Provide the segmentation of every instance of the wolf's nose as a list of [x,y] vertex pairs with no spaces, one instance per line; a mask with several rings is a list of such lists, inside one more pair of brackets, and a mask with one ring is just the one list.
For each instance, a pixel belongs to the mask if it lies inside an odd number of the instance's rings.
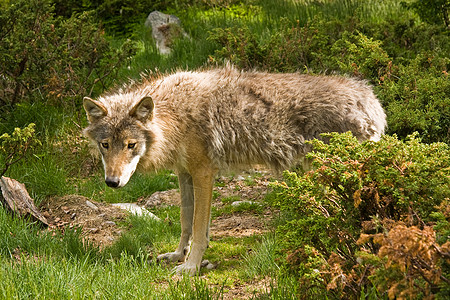
[[105,182],[109,187],[115,188],[119,186],[119,178],[117,177],[106,177]]

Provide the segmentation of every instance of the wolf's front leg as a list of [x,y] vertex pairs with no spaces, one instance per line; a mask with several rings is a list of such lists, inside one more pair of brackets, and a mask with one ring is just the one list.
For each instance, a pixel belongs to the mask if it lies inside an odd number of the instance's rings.
[[180,218],[182,230],[180,241],[177,249],[173,252],[158,255],[157,260],[167,260],[173,262],[184,262],[186,257],[189,252],[190,243],[190,239],[192,234],[192,228],[194,209],[194,195],[193,184],[191,175],[186,172],[179,172],[178,177],[181,195],[181,213]]
[[176,273],[186,273],[194,276],[199,271],[203,255],[209,243],[208,234],[210,218],[213,182],[215,171],[212,169],[205,168],[192,174],[194,190],[194,199],[193,232],[192,247],[188,258],[186,262],[176,267]]

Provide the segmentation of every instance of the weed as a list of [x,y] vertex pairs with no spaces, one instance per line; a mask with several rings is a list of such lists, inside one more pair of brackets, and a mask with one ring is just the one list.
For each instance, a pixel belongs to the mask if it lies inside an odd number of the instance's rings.
[[268,276],[273,279],[276,276],[280,269],[276,262],[276,239],[272,235],[268,235],[263,237],[261,243],[251,253],[244,256],[245,268],[243,271],[245,278],[251,279],[257,277],[263,277]]

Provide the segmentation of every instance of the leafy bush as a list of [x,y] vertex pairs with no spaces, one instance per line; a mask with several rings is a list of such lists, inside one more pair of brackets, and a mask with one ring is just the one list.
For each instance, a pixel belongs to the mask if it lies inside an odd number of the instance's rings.
[[55,103],[66,102],[73,105],[81,100],[82,96],[91,94],[95,88],[104,88],[114,76],[119,66],[126,62],[126,58],[134,53],[134,49],[130,43],[125,43],[121,49],[117,51],[112,50],[105,37],[103,30],[94,22],[91,14],[85,13],[73,16],[66,20],[54,16],[49,0],[40,1],[36,0],[30,1],[18,0],[10,4],[7,9],[0,11],[0,74],[0,104],[12,105],[21,101],[51,100]]
[[449,10],[450,10],[450,0],[416,0],[409,4],[404,4],[407,6],[415,10],[420,16],[424,20],[431,23],[441,24],[443,23],[450,28]]
[[321,54],[326,49],[327,41],[330,39],[324,33],[318,29],[322,22],[318,19],[301,26],[299,21],[293,23],[286,19],[282,19],[280,30],[272,35],[269,39],[258,39],[249,28],[240,26],[225,28],[218,28],[210,32],[209,39],[219,44],[219,49],[215,51],[215,55],[210,58],[214,61],[220,61],[225,59],[244,69],[252,69],[256,67],[269,71],[284,72],[294,72],[310,66],[317,68],[320,64]]
[[392,65],[392,60],[382,48],[382,42],[371,38],[369,38],[360,32],[351,33],[344,31],[341,38],[334,43],[331,50],[335,62],[343,72],[366,78],[378,79],[389,74],[390,68]]
[[40,142],[35,136],[34,128],[35,124],[31,122],[28,126],[22,129],[16,127],[12,134],[5,133],[0,136],[0,177],[4,175],[11,166],[26,157],[27,151],[40,143]]
[[[363,295],[419,295],[442,294],[449,289],[450,270],[449,266],[450,244],[448,233],[450,217],[448,210],[450,195],[450,148],[444,143],[424,144],[415,136],[409,136],[405,142],[399,141],[396,137],[384,136],[379,143],[367,142],[360,144],[350,133],[326,135],[331,139],[329,145],[317,140],[312,142],[316,151],[308,155],[313,161],[313,170],[301,176],[292,172],[285,172],[286,183],[278,183],[276,187],[279,193],[273,204],[286,215],[287,221],[277,229],[278,244],[287,270],[297,275],[302,284],[299,293],[304,294],[310,288],[314,288],[316,293],[329,294],[339,298],[354,298]],[[437,218],[441,226],[433,228]]]
[[387,111],[389,133],[395,133],[403,138],[415,131],[419,132],[426,142],[440,141],[450,143],[450,83],[449,76],[447,72],[450,59],[436,57],[430,52],[421,53],[406,66],[398,65],[395,76],[385,76],[385,82],[381,85],[379,90]]
[[259,43],[255,36],[251,32],[249,28],[244,26],[245,27],[239,27],[217,28],[210,32],[209,40],[216,42],[222,46],[222,48],[215,51],[215,56],[210,57],[213,61],[217,60],[220,61],[223,57],[235,65],[240,67],[248,69],[254,66],[260,65],[265,57],[264,52],[261,48]]

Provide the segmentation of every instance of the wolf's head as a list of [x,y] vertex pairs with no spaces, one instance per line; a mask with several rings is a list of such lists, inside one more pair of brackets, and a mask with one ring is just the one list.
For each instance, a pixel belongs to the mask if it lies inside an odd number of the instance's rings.
[[83,105],[87,115],[90,125],[83,131],[97,146],[101,154],[105,172],[105,181],[108,186],[115,188],[122,187],[127,183],[134,172],[140,160],[150,145],[152,140],[152,135],[151,131],[147,130],[145,125],[152,120],[154,104],[150,97],[144,97],[129,110],[126,105],[118,106],[107,106],[103,103],[86,97],[83,101]]

